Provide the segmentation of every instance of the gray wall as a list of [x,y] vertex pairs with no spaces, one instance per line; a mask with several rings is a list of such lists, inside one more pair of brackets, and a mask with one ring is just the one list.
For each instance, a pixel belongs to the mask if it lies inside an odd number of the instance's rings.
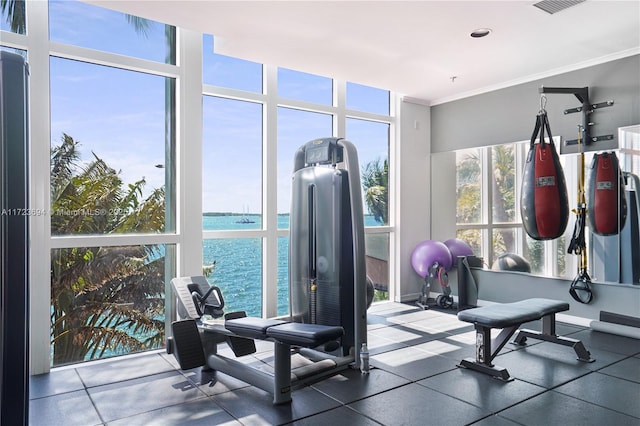
[[[503,89],[431,107],[431,150],[432,154],[431,197],[431,238],[439,240],[450,238],[455,234],[455,161],[454,150],[528,140],[532,133],[536,115],[540,107],[539,87],[589,87],[590,103],[596,103],[614,99],[615,104],[592,114],[591,121],[596,123],[592,131],[593,135],[614,134],[613,147],[605,142],[592,144],[597,151],[617,147],[618,128],[640,123],[640,54],[629,57]],[[597,320],[600,310],[640,317],[640,286],[627,284],[593,283],[594,301],[588,305],[577,304],[569,295],[570,281],[527,274],[478,270],[475,275],[479,286],[479,299],[491,302],[507,302],[533,297],[544,297],[571,302],[570,315]],[[577,126],[582,119],[580,114],[563,114],[564,109],[579,106],[579,101],[571,94],[547,94],[546,106],[553,136],[561,135],[565,139],[577,139]],[[454,271],[450,276],[454,293],[457,294],[457,278]],[[573,147],[563,147],[562,153],[571,153]],[[440,290],[432,288],[432,292]]]
[[[591,120],[595,123],[591,131],[593,136],[613,134],[616,139],[614,143],[617,148],[617,128],[640,123],[640,54],[629,57],[499,90],[438,105],[431,106],[431,153],[444,152],[466,148],[508,143],[529,139],[533,130],[536,115],[540,107],[539,87],[589,87],[590,104],[613,100],[614,106],[601,109],[591,115]],[[582,123],[581,113],[564,115],[564,109],[580,106],[580,102],[571,94],[547,94],[546,106],[553,136],[562,136],[564,140],[577,139],[577,125]],[[597,149],[612,149],[611,145],[604,142],[597,142]],[[561,153],[571,152],[570,148],[562,147]]]

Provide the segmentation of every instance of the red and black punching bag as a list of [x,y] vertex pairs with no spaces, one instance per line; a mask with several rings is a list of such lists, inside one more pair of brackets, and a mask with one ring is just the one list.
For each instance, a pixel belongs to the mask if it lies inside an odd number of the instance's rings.
[[[546,240],[558,238],[563,234],[566,228],[569,216],[568,197],[565,178],[552,137],[546,113],[544,110],[538,114],[524,168],[521,192],[521,214],[525,230],[530,237],[536,240]],[[545,128],[548,135],[548,143],[545,139]],[[535,142],[539,133],[539,143]]]
[[618,234],[624,225],[627,214],[627,205],[624,190],[624,182],[617,157],[614,152],[606,152],[601,154],[595,154],[590,167],[589,186],[587,198],[587,205],[589,222],[592,232],[604,236]]

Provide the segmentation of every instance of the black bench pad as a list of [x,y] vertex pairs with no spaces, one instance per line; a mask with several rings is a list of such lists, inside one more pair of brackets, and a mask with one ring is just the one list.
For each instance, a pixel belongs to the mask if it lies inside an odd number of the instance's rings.
[[462,311],[457,314],[459,320],[476,324],[484,327],[495,328],[505,328],[518,325],[527,322],[539,319],[547,315],[569,310],[569,304],[561,301],[539,298],[534,298],[517,302],[491,305]]
[[252,317],[244,317],[240,318],[225,320],[225,328],[239,336],[262,340],[267,338],[267,330],[271,327],[286,324],[284,321],[279,320],[267,319]]
[[314,324],[294,323],[285,323],[285,324],[274,326],[267,329],[267,335],[272,338],[281,342],[297,346],[315,347],[332,340],[340,338],[344,333],[344,329],[339,326],[330,326]]

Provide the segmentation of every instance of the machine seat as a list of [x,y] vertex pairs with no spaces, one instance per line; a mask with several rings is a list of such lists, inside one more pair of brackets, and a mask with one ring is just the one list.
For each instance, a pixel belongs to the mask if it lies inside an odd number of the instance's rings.
[[339,326],[331,326],[315,324],[295,323],[284,323],[284,324],[271,327],[266,330],[267,336],[281,342],[296,346],[315,347],[339,338],[344,334],[344,329]]
[[284,321],[271,319],[266,319],[254,317],[241,317],[243,318],[230,319],[225,321],[225,328],[230,331],[239,336],[255,339],[265,340],[268,336],[266,331],[271,327],[286,324]]

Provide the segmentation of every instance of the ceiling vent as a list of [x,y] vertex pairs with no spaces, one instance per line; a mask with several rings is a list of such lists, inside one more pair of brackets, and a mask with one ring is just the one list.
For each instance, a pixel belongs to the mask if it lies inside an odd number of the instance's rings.
[[550,14],[553,14],[561,11],[584,2],[586,0],[543,0],[532,5]]

